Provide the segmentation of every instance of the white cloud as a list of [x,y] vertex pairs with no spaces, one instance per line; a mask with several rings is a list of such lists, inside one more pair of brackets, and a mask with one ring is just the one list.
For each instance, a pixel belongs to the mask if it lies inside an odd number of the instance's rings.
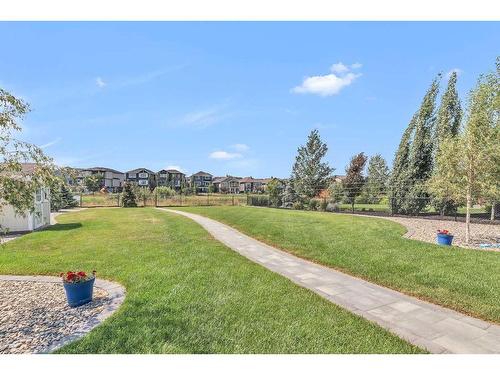
[[101,77],[97,77],[96,80],[96,85],[100,88],[102,88],[106,86],[106,82],[104,82],[104,81]]
[[360,63],[355,63],[351,65],[351,69],[358,69],[362,67],[363,65]]
[[454,71],[457,75],[458,76],[462,74],[463,72],[463,70],[459,68],[455,68],[451,70],[446,73],[446,78],[449,79],[453,72],[454,74]]
[[[347,66],[340,62],[331,66],[332,73],[324,75],[306,77],[303,81],[301,85],[292,89],[292,92],[297,93],[305,93],[316,94],[322,96],[329,96],[338,94],[343,88],[348,86],[356,79],[361,76],[361,73],[352,73]],[[356,63],[351,66],[352,68],[359,68],[362,64]]]
[[243,156],[239,153],[233,153],[225,151],[219,150],[221,151],[215,151],[211,153],[210,153],[209,157],[213,159],[220,160],[230,160],[240,158]]
[[231,146],[231,148],[239,152],[244,152],[249,150],[251,148],[248,145],[240,143],[239,143]]
[[39,148],[44,149],[54,145],[60,142],[63,139],[60,137],[57,138],[47,143],[40,146],[39,147]]
[[333,64],[330,69],[333,73],[337,73],[340,74],[345,73],[349,71],[349,68],[341,62],[335,64]]

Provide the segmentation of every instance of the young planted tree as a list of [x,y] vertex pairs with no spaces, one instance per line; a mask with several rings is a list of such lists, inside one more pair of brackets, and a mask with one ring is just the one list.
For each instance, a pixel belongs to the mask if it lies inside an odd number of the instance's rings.
[[267,183],[266,188],[266,192],[268,193],[269,197],[269,202],[271,206],[276,207],[280,207],[282,204],[282,196],[284,187],[282,181],[276,178],[273,178]]
[[[434,135],[434,154],[436,159],[441,144],[456,136],[459,133],[462,116],[462,111],[460,101],[456,87],[457,77],[457,73],[453,72],[449,79],[447,88],[442,97],[440,106],[437,114],[436,125]],[[457,203],[449,198],[447,193],[444,189],[441,194],[433,196],[432,201],[435,208],[441,215],[455,213],[458,206]]]
[[317,193],[327,187],[328,180],[333,170],[326,162],[321,162],[328,150],[327,146],[321,139],[318,130],[316,129],[310,133],[306,144],[298,148],[298,153],[293,166],[291,179],[293,182],[293,187],[299,199],[303,202],[311,198],[315,197]]
[[122,206],[125,207],[137,207],[137,201],[136,203],[137,198],[132,185],[130,182],[125,182],[123,186],[122,202]]
[[[19,121],[29,112],[29,104],[0,88],[0,212],[4,204],[10,204],[18,214],[22,214],[28,211],[34,211],[33,198],[36,191],[41,188],[51,186],[55,180],[55,167],[51,158],[45,155],[39,147],[20,140],[14,136],[22,131]],[[27,169],[25,163],[31,163]]]
[[368,197],[368,203],[379,203],[382,197],[387,194],[387,190],[388,182],[390,174],[389,169],[385,160],[380,154],[376,154],[369,159],[367,171],[368,171],[366,184],[365,186]]
[[470,93],[465,127],[456,137],[451,137],[441,144],[436,160],[436,171],[429,183],[431,191],[438,194],[445,189],[450,198],[456,201],[465,201],[467,209],[466,214],[466,243],[470,242],[470,211],[472,204],[480,198],[500,196],[499,175],[500,145],[499,115],[500,111],[499,92],[499,69],[497,61],[497,71],[480,78],[477,85]]
[[287,180],[289,181],[286,181],[284,190],[281,198],[282,204],[281,208],[292,208],[294,204],[297,200],[297,196],[294,189],[292,180]]
[[93,194],[101,189],[103,185],[103,181],[104,177],[100,174],[92,174],[90,175],[85,177],[84,180],[84,184],[87,190],[93,193]]
[[344,189],[344,193],[346,198],[346,202],[352,205],[352,210],[354,213],[354,206],[356,197],[360,195],[362,191],[365,180],[363,173],[366,164],[367,158],[363,152],[352,157],[349,165],[346,169],[346,178],[341,182]]

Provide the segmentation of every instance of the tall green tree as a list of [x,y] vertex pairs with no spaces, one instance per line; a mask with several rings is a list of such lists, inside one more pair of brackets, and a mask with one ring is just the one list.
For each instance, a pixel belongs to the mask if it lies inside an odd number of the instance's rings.
[[367,171],[367,179],[365,187],[368,197],[369,203],[379,203],[380,199],[387,194],[388,181],[390,174],[389,169],[385,160],[380,154],[376,154],[369,159]]
[[322,141],[317,128],[311,131],[305,145],[298,148],[297,155],[293,166],[291,178],[294,189],[299,198],[303,201],[307,200],[316,196],[321,190],[326,188],[328,183],[329,178],[334,169],[330,167],[328,163],[322,161],[328,150],[327,145]]
[[404,212],[407,199],[407,188],[410,183],[409,179],[410,175],[409,172],[410,152],[411,144],[416,124],[418,113],[415,113],[403,134],[398,148],[396,152],[393,164],[393,168],[389,182],[389,199],[392,213],[399,213]]
[[[22,132],[20,121],[29,113],[30,109],[27,103],[8,92],[0,88],[0,212],[4,204],[9,204],[20,214],[34,210],[33,203],[33,196],[38,189],[51,186],[54,182],[56,168],[51,158],[44,154],[43,150],[36,146],[18,139],[16,135]],[[27,165],[24,163],[32,163]]]
[[410,149],[409,172],[409,182],[407,199],[405,211],[411,214],[417,214],[423,210],[429,203],[429,195],[427,191],[426,184],[432,174],[433,166],[433,139],[432,139],[436,117],[436,99],[439,89],[439,83],[440,75],[432,83],[423,100],[420,108],[418,114],[413,141]]
[[349,165],[346,169],[346,178],[341,182],[345,192],[346,202],[352,205],[352,211],[354,211],[354,206],[356,197],[360,195],[363,189],[364,184],[365,180],[363,173],[367,160],[367,158],[363,152],[362,152],[352,157]]
[[435,102],[439,89],[439,84],[440,74],[433,81],[430,87],[423,98],[420,108],[415,114],[403,135],[400,145],[396,154],[391,182],[391,204],[393,213],[417,214],[429,203],[429,196],[426,189],[426,183],[431,176],[433,167],[433,143],[432,139],[436,118]]
[[[456,88],[457,76],[457,72],[452,72],[448,81],[448,85],[445,92],[442,97],[440,106],[437,115],[434,137],[434,147],[435,159],[440,148],[440,144],[457,135],[459,131],[462,117],[462,111],[459,96]],[[456,202],[448,198],[442,195],[432,197],[432,201],[435,208],[441,215],[448,214],[452,214],[456,212],[458,206]]]
[[470,92],[465,127],[456,137],[451,137],[441,144],[436,160],[436,171],[429,182],[430,191],[439,194],[445,190],[449,198],[458,201],[465,201],[466,207],[466,243],[470,242],[470,209],[473,203],[479,199],[500,197],[500,173],[499,169],[500,153],[500,132],[499,128],[500,106],[499,94],[500,90],[499,77],[500,70],[498,60],[496,73],[490,73],[479,78],[477,86]]

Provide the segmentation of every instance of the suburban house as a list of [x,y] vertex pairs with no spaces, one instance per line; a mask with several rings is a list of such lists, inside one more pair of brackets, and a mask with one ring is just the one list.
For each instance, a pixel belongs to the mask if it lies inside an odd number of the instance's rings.
[[215,190],[215,191],[223,193],[238,194],[240,191],[239,182],[241,179],[240,177],[228,176],[224,177],[217,177],[213,179],[213,183]]
[[190,176],[190,186],[196,188],[196,192],[206,193],[209,192],[209,188],[212,183],[213,177],[212,175],[206,172],[200,171]]
[[157,173],[157,186],[167,186],[172,188],[178,190],[185,184],[186,180],[185,174],[177,170],[173,169],[166,170],[162,170]]
[[132,170],[125,172],[125,179],[126,181],[141,187],[148,187],[152,190],[156,185],[156,176],[155,172],[145,168],[139,168]]
[[77,169],[78,175],[76,179],[78,184],[83,185],[85,177],[96,174],[103,176],[103,181],[102,186],[109,192],[116,192],[120,191],[123,183],[125,179],[125,173],[110,168],[102,167],[91,167],[93,168],[81,169]]
[[[10,232],[27,232],[36,230],[44,227],[50,225],[50,190],[47,188],[42,188],[37,190],[33,196],[33,209],[23,213],[17,213],[13,206],[0,201],[0,230]],[[34,171],[35,164],[31,163],[24,163],[22,166],[24,174],[28,174]]]
[[239,180],[239,191],[242,193],[255,193],[264,192],[265,188],[267,184],[270,179],[258,179],[251,177],[246,177]]

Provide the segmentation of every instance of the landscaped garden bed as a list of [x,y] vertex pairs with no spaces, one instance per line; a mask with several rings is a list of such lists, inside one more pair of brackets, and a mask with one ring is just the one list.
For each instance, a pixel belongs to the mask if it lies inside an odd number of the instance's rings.
[[94,294],[94,300],[86,305],[75,308],[68,306],[62,283],[51,279],[47,280],[43,277],[39,280],[20,277],[15,277],[10,280],[0,278],[0,354],[44,353],[51,350],[65,342],[76,338],[81,335],[100,322],[100,314],[109,307],[113,300],[105,289],[96,288]]

